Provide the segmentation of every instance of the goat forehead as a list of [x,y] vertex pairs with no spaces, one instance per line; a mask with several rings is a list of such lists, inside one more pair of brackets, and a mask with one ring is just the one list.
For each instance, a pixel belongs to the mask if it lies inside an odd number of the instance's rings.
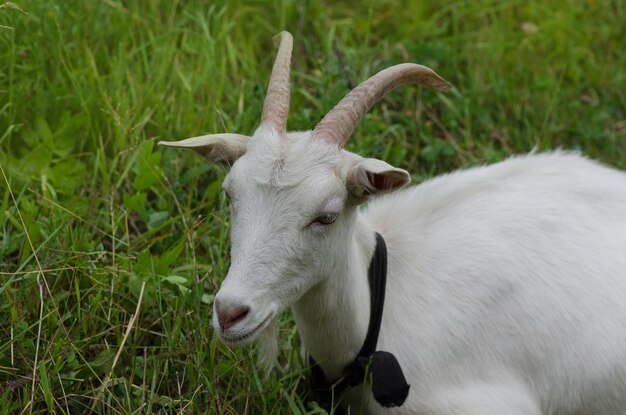
[[342,162],[341,152],[339,148],[324,142],[310,139],[306,133],[288,133],[287,136],[278,140],[271,136],[254,137],[248,147],[248,151],[235,166],[239,170],[236,175],[242,179],[266,188],[277,189],[296,187],[311,176],[339,175]]

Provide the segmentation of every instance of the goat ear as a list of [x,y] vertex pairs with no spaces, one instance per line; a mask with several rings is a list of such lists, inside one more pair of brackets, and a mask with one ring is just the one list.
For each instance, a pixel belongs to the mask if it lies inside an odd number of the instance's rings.
[[171,142],[161,141],[157,144],[160,145],[170,147],[191,149],[213,162],[225,166],[230,166],[240,157],[245,154],[249,136],[227,133],[215,134],[189,138],[184,140]]
[[347,181],[348,189],[350,193],[358,198],[364,198],[393,191],[409,183],[411,179],[409,173],[402,169],[396,168],[383,161],[375,159],[361,159],[349,169]]

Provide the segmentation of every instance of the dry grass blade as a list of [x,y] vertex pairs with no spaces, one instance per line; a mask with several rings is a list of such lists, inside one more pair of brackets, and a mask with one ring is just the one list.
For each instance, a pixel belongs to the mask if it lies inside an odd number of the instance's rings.
[[104,391],[107,387],[122,352],[125,344],[133,328],[141,307],[145,286],[145,281],[141,286],[139,297],[135,311],[129,321],[125,332],[117,352],[116,353],[110,369],[97,392],[92,404],[91,409],[93,411],[100,400]]

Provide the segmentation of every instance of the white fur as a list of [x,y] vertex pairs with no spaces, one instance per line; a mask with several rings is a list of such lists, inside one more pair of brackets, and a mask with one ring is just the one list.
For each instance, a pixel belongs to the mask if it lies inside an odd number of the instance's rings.
[[[235,163],[223,185],[232,197],[232,264],[217,297],[225,305],[248,305],[251,313],[226,331],[214,325],[224,340],[236,345],[253,340],[284,308],[292,307],[304,346],[320,364],[330,381],[336,379],[362,346],[369,319],[369,290],[366,271],[374,248],[374,231],[384,235],[389,253],[387,293],[378,349],[395,353],[412,388],[404,406],[391,410],[382,409],[362,386],[352,389],[345,403],[372,414],[487,415],[583,414],[592,415],[626,415],[626,174],[573,154],[560,152],[511,158],[495,165],[456,172],[373,200],[363,208],[351,181],[361,157],[310,139],[308,133],[291,133],[284,139],[264,130],[250,140],[246,154]],[[320,211],[339,211],[339,218],[331,225],[310,224]]]

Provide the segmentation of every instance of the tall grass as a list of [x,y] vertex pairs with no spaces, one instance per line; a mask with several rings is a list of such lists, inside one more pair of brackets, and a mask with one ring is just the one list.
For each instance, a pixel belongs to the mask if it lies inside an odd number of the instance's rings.
[[255,367],[253,349],[232,350],[218,343],[210,325],[212,299],[228,267],[228,219],[220,184],[224,172],[192,155],[155,149],[155,139],[180,139],[208,132],[252,132],[257,125],[273,58],[272,35],[285,28],[295,34],[290,129],[309,129],[354,85],[384,67],[409,60],[430,66],[456,86],[452,93],[445,96],[407,86],[393,93],[365,117],[348,147],[355,152],[380,158],[411,171],[417,181],[458,168],[495,161],[514,153],[561,148],[574,150],[626,169],[626,10],[620,1],[443,1],[400,2],[388,0],[359,2],[271,1],[59,1],[18,0],[0,5],[0,413],[109,413],[113,414],[168,413],[324,413],[306,401],[306,365],[300,360],[298,335],[288,313],[281,320],[280,368],[266,378]]

